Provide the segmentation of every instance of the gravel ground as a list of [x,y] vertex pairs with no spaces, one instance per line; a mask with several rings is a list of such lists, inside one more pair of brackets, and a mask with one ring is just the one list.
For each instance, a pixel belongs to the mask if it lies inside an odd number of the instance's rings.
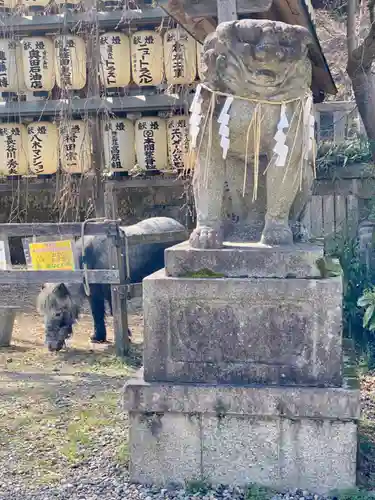
[[214,488],[207,488],[197,492],[195,488],[180,489],[171,485],[162,489],[154,487],[146,487],[129,483],[127,473],[120,467],[99,456],[96,460],[92,460],[88,463],[76,469],[63,480],[60,485],[54,487],[44,486],[32,491],[22,488],[11,486],[11,478],[5,483],[0,483],[0,500],[115,500],[173,500],[192,500],[198,498],[206,500],[227,499],[248,500],[321,500],[334,497],[324,497],[300,490],[291,491],[283,494],[271,494],[263,490],[254,490],[252,495],[247,496],[244,490],[239,488],[222,486]]
[[[85,316],[75,334],[71,350],[53,357],[43,349],[43,329],[40,319],[33,312],[17,319],[14,344],[10,350],[0,350],[0,500],[173,500],[203,499],[268,500],[321,500],[334,497],[323,497],[304,491],[293,491],[277,494],[254,487],[249,493],[239,488],[223,487],[211,488],[202,483],[188,484],[184,490],[171,485],[163,489],[130,484],[128,474],[128,438],[127,417],[123,413],[119,403],[122,388],[126,378],[132,376],[140,361],[140,348],[133,360],[124,365],[119,365],[111,350],[93,351],[87,341],[92,327],[90,316]],[[363,448],[360,462],[365,483],[373,488],[375,473],[375,427],[375,375],[363,378],[362,403],[364,407]],[[142,319],[138,313],[130,317],[130,324],[141,349],[142,331]],[[339,497],[339,500],[364,500],[366,495],[355,493]]]

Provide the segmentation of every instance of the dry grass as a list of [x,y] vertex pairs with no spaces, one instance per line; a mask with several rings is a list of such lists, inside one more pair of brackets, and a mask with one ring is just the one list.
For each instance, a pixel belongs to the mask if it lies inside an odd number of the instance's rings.
[[[112,345],[93,347],[89,342],[92,326],[91,316],[85,314],[76,329],[69,349],[55,355],[49,353],[43,345],[43,326],[40,318],[34,314],[22,314],[16,320],[12,347],[0,349],[0,470],[14,477],[15,481],[30,484],[49,484],[65,475],[67,468],[76,467],[99,451],[122,464],[127,463],[127,442],[126,437],[127,423],[120,406],[121,390],[127,378],[133,374],[140,363],[140,356],[142,336],[142,318],[137,315],[130,316],[130,323],[136,344],[132,350],[132,356],[123,362],[115,357]],[[111,341],[113,329],[109,321],[109,338]]]

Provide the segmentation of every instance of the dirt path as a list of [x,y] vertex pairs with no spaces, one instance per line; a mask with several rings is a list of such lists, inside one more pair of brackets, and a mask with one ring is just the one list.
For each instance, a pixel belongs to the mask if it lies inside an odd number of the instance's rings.
[[[130,315],[130,323],[136,344],[133,348],[131,357],[124,363],[116,358],[112,346],[92,346],[89,342],[92,326],[91,316],[85,314],[77,326],[69,349],[56,355],[48,353],[43,344],[43,325],[40,317],[33,312],[17,316],[12,348],[0,348],[0,499],[3,492],[12,489],[34,488],[60,481],[74,469],[91,461],[99,452],[102,460],[106,458],[121,467],[127,468],[127,422],[120,405],[121,392],[126,379],[133,375],[141,361],[142,319],[140,315]],[[109,320],[109,339],[112,339],[113,329]]]

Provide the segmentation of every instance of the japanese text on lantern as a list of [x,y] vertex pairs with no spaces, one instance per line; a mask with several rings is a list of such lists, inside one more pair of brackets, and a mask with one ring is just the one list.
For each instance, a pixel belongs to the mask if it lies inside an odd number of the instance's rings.
[[24,50],[28,52],[29,66],[29,79],[31,83],[31,88],[36,90],[40,90],[43,88],[42,81],[42,76],[41,71],[43,62],[42,57],[43,53],[45,50],[44,42],[42,41],[35,43],[35,47],[33,47],[32,43],[25,41],[24,44]]
[[65,161],[67,169],[73,169],[73,170],[78,168],[78,160],[77,143],[78,137],[81,131],[79,124],[74,124],[69,127],[63,127],[62,131],[63,139],[63,144],[65,156]]
[[170,163],[173,169],[180,171],[185,168],[185,162],[189,149],[189,142],[186,117],[173,117],[168,120],[168,127],[167,131],[168,137],[168,143]]
[[42,155],[43,145],[43,141],[47,133],[47,129],[45,125],[35,126],[28,127],[29,140],[31,144],[31,149],[32,153],[29,159],[31,163],[31,168],[34,173],[39,174],[44,171],[44,167]]
[[196,50],[196,42],[187,32],[178,28],[166,31],[164,38],[164,51],[165,71],[167,82],[170,84],[190,84],[195,80],[197,71]]
[[5,146],[5,153],[6,173],[9,175],[14,175],[18,174],[19,161],[18,160],[18,150],[21,141],[16,139],[20,139],[21,135],[21,131],[19,127],[15,126],[11,128],[0,127],[0,137],[4,140]]
[[111,119],[104,123],[103,133],[104,149],[105,162],[106,168],[112,171],[119,171],[121,170],[125,172],[130,170],[135,166],[134,125],[129,119],[122,118],[120,119]]
[[27,127],[27,146],[29,161],[29,166],[32,173],[37,174],[52,174],[56,173],[59,165],[58,142],[58,135],[57,126],[53,123],[45,121],[31,122]]
[[[4,89],[8,89],[9,85],[8,71],[9,67],[9,52],[4,50],[0,50],[0,87]],[[11,43],[15,43],[13,42],[8,42]],[[8,44],[8,48],[9,50],[9,46]]]
[[55,81],[53,65],[53,47],[52,42],[48,38],[34,37],[23,39],[22,45],[23,51],[23,64],[25,75],[25,82],[28,89],[32,91],[49,91],[53,88]]
[[121,37],[118,35],[103,35],[100,39],[101,50],[102,56],[102,63],[104,66],[103,71],[105,75],[105,80],[106,86],[110,87],[116,85],[117,81],[117,77],[116,64],[114,53],[114,46],[121,46]]
[[72,248],[72,244],[70,240],[62,240],[62,241],[30,243],[29,247],[32,266],[33,270],[75,270],[73,249]]
[[145,166],[146,169],[156,169],[155,146],[155,131],[159,129],[159,123],[156,121],[143,121],[145,122],[140,121],[138,124],[138,130],[142,131]]
[[166,34],[167,42],[172,43],[172,67],[174,78],[178,79],[185,77],[185,65],[184,46],[184,42],[188,42],[188,37],[187,33],[183,32],[177,32],[175,29],[173,32],[169,32]]
[[75,40],[71,38],[64,40],[60,38],[55,40],[55,46],[59,68],[59,76],[60,74],[59,83],[59,87],[71,87],[73,82],[72,81],[72,49],[75,49],[76,45]]
[[136,32],[132,37],[132,60],[133,76],[135,83],[141,86],[158,85],[162,82],[163,74],[163,60],[162,41],[161,36],[157,33],[151,31],[149,32]]
[[110,134],[110,169],[120,169],[122,168],[119,139],[118,132],[125,130],[125,125],[121,122],[117,122],[112,128],[112,123],[106,123],[105,127],[105,131]]

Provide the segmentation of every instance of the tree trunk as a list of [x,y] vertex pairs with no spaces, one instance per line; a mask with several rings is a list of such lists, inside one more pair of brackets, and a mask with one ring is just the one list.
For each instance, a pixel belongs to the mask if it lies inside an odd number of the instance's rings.
[[[355,26],[355,21],[358,4],[357,0],[348,0],[347,7],[347,37],[348,57],[347,72],[351,80],[356,103],[369,140],[373,160],[375,163],[375,81],[371,70],[373,62],[375,59],[375,25],[373,23],[367,36],[361,45],[357,46],[358,43]],[[373,15],[370,11],[370,18],[372,21]]]
[[351,80],[357,106],[360,115],[368,137],[373,159],[375,162],[375,82],[374,77],[371,72],[371,68],[367,69],[360,67],[350,68],[350,64],[349,62],[347,71]]

